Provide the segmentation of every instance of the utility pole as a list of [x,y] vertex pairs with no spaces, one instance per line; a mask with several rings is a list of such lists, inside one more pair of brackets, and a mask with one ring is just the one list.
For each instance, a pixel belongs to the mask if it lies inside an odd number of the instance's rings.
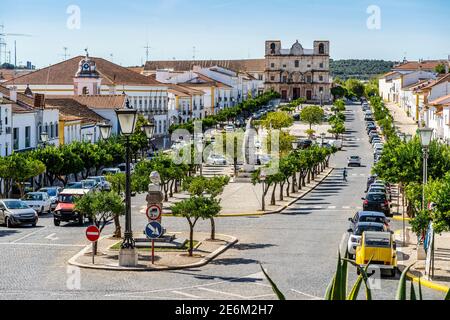
[[148,51],[152,48],[148,45],[150,44],[148,42],[147,45],[143,48],[146,49],[146,62],[149,61],[149,55],[150,51]]

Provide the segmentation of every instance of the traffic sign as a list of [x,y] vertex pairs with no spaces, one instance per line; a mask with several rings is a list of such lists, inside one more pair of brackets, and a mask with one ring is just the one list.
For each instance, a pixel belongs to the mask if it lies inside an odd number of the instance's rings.
[[146,226],[145,232],[146,236],[150,239],[156,239],[160,238],[163,234],[163,229],[160,223],[155,221],[151,222]]
[[100,231],[97,226],[92,225],[94,226],[89,226],[86,230],[86,236],[89,241],[94,242],[98,241],[98,240],[100,236]]
[[155,204],[156,205],[152,205],[147,208],[146,214],[149,220],[154,221],[158,220],[162,217],[161,216],[162,211],[160,206]]

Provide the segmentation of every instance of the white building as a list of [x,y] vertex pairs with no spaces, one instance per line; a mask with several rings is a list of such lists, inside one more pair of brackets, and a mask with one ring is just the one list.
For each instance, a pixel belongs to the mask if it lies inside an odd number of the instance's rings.
[[48,97],[52,96],[103,95],[116,95],[124,94],[129,97],[131,106],[135,108],[144,116],[153,118],[157,126],[155,132],[160,136],[168,133],[168,97],[167,86],[158,82],[151,77],[147,77],[103,59],[86,56],[79,56],[6,82],[7,86],[16,86],[21,93],[26,91],[30,94],[42,93]]
[[4,97],[2,92],[0,92],[0,157],[4,157],[10,155],[11,153],[12,132],[11,128],[12,116],[12,108],[13,102],[8,99]]

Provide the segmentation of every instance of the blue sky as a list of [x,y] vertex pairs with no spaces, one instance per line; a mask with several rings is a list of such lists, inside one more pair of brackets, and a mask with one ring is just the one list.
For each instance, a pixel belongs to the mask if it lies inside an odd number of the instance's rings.
[[[194,45],[197,59],[261,58],[264,54],[264,40],[269,39],[280,39],[285,47],[289,47],[298,39],[305,48],[310,48],[314,39],[331,40],[331,54],[333,59],[358,58],[399,60],[406,54],[409,59],[446,58],[450,53],[450,22],[448,18],[450,11],[450,1],[444,0],[308,0],[130,0],[126,1],[104,0],[0,0],[0,24],[5,24],[5,33],[29,33],[33,37],[8,38],[9,47],[13,52],[13,41],[17,40],[18,62],[30,60],[39,67],[62,61],[63,47],[68,47],[70,56],[83,54],[83,48],[88,47],[91,55],[109,59],[112,53],[114,62],[124,65],[138,65],[145,60],[145,44],[150,42],[150,59],[192,59]],[[366,12],[370,5],[377,5],[381,11],[381,30],[368,30],[366,22],[370,15]],[[70,15],[66,12],[69,5],[77,5],[81,12],[80,29],[67,29],[67,21]]]

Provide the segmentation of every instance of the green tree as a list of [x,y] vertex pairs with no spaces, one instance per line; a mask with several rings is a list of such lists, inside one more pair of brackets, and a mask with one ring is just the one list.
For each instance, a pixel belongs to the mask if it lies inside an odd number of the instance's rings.
[[[76,200],[75,205],[75,209],[82,214],[92,219],[94,224],[99,228],[101,233],[106,226],[106,225],[112,221],[117,217],[125,213],[125,206],[122,197],[113,192],[91,192]],[[94,254],[97,255],[97,247],[95,243],[94,248]]]
[[441,74],[445,74],[446,70],[445,66],[444,64],[440,64],[436,66],[435,71],[436,73]]
[[348,92],[353,94],[358,98],[364,96],[365,90],[364,84],[360,81],[356,79],[348,79],[346,82],[346,88]]
[[316,124],[321,124],[323,120],[324,114],[324,110],[319,106],[308,106],[303,108],[300,114],[301,120],[309,124],[309,129],[312,130],[312,126]]
[[210,219],[218,215],[221,209],[220,205],[218,200],[209,197],[199,196],[192,196],[190,198],[177,203],[171,206],[172,213],[176,216],[178,216],[186,218],[188,222],[190,231],[189,232],[189,256],[193,256],[193,252],[194,248],[193,244],[194,240],[194,230],[195,226],[199,219]]
[[[126,174],[124,173],[118,173],[116,174],[110,174],[106,176],[106,180],[110,183],[111,187],[111,192],[115,193],[119,196],[124,197],[126,185]],[[114,222],[115,228],[114,237],[117,238],[121,238],[122,235],[121,230],[120,220],[118,215],[114,215]],[[132,185],[132,189],[134,189],[133,186],[133,182]],[[132,181],[134,177],[135,176],[132,176]]]
[[268,113],[266,117],[261,122],[261,124],[264,128],[269,129],[279,129],[290,127],[294,122],[294,121],[293,117],[286,112],[282,111],[277,111],[279,112],[274,112]]

